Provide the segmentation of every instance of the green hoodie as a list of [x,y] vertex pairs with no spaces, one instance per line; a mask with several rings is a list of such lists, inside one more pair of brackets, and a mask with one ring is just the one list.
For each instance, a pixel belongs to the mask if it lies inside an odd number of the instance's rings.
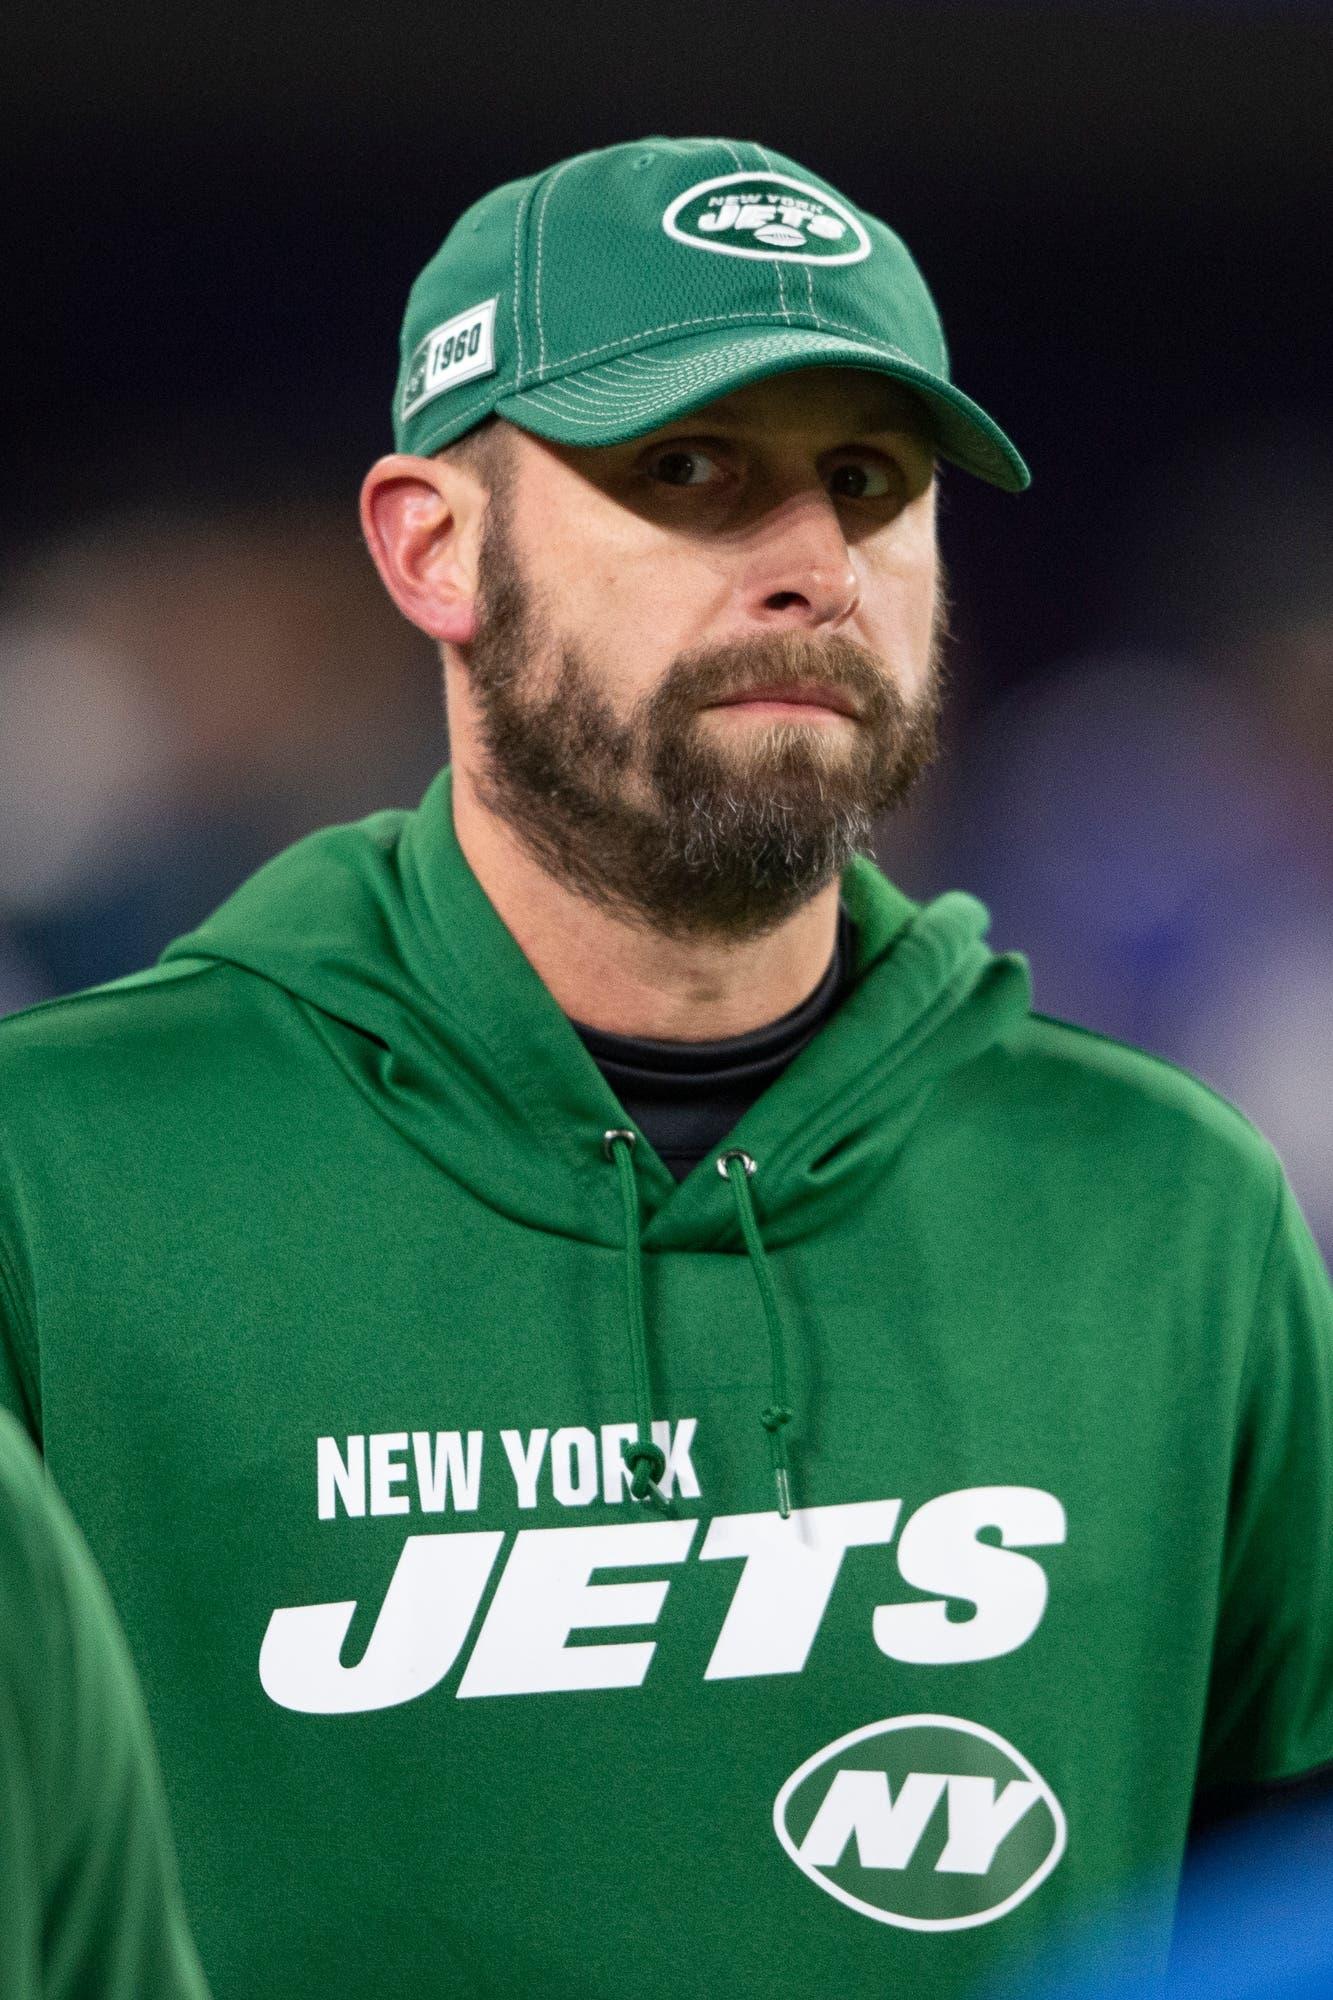
[[1025,961],[986,949],[984,908],[957,892],[919,908],[860,857],[841,882],[858,934],[854,989],[713,1153],[678,1185],[621,1105],[474,878],[455,840],[447,769],[417,809],[318,833],[273,860],[154,970],[0,1024],[0,1305],[9,1383],[107,1574],[141,1668],[168,1784],[192,1923],[219,2000],[369,1996],[837,1995],[952,2000],[997,1979],[1144,1872],[1170,1888],[1198,1788],[1286,1777],[1333,1756],[1333,1304],[1326,1272],[1272,1150],[1235,1109],[1170,1064],[1032,1012]]

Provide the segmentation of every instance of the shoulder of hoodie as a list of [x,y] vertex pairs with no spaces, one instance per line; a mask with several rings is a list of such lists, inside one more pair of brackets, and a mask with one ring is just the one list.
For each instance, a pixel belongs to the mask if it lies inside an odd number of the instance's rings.
[[[239,1036],[251,1052],[256,1018],[291,1019],[301,1005],[282,986],[222,957],[183,955],[73,993],[43,1000],[0,1019],[0,1158],[10,1112],[28,1090],[49,1108],[66,1082],[77,1086],[91,1076],[134,1080],[137,1088],[165,1081],[164,1058],[171,1052],[172,1040],[196,1062],[203,1037]],[[347,838],[390,847],[407,815],[393,808],[351,824],[321,829],[292,845],[248,879],[253,882],[306,849],[332,852]]]
[[162,1052],[163,1036],[175,1032],[193,1037],[206,1027],[222,1027],[239,1011],[248,1012],[271,988],[271,982],[250,977],[224,960],[182,958],[38,1003],[0,1019],[0,1130],[16,1086],[57,1080],[63,1071],[139,1062],[145,1054]]
[[1113,1155],[1149,1175],[1190,1173],[1215,1186],[1271,1222],[1285,1185],[1284,1167],[1272,1143],[1236,1104],[1183,1065],[1085,1026],[1033,1010],[1012,1026],[991,1051],[1012,1094],[1040,1111],[1041,1138],[1049,1144],[1064,1139],[1071,1154],[1085,1158]]
[[23,1238],[21,1191],[26,1161],[68,1148],[76,1156],[100,1107],[145,1107],[198,1091],[204,1079],[224,1073],[229,1065],[200,1061],[201,1052],[233,1048],[237,1064],[260,1061],[268,1037],[258,1029],[293,1019],[294,1002],[282,989],[223,961],[183,958],[34,1005],[0,1019],[0,1321],[7,1291],[23,1291],[16,1274],[24,1261],[14,1247]]
[[85,1129],[99,1105],[144,1105],[192,1096],[203,1084],[271,1060],[283,1026],[295,1020],[295,1003],[284,990],[225,961],[181,958],[76,993],[47,1000],[0,1020],[0,1207],[8,1174],[34,1145],[59,1147]]

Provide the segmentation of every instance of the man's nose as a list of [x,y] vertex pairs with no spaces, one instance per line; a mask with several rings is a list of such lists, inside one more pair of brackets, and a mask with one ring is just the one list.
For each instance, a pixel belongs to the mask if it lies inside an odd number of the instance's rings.
[[834,503],[826,493],[791,496],[779,503],[756,529],[742,581],[743,606],[750,619],[761,625],[820,629],[837,628],[851,616],[859,604],[860,587]]

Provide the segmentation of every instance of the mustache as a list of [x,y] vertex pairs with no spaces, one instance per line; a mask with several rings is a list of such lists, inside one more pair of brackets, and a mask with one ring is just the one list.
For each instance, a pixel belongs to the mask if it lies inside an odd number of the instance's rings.
[[840,634],[830,634],[819,638],[788,629],[776,633],[752,635],[738,641],[691,649],[675,658],[654,698],[653,707],[674,712],[728,700],[756,685],[792,682],[839,691],[852,698],[863,715],[871,716],[896,703],[898,693],[887,661],[868,648]]

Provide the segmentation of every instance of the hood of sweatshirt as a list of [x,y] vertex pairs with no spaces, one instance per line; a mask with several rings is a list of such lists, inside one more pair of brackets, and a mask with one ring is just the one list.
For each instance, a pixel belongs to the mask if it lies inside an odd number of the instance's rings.
[[[604,1136],[630,1122],[574,1028],[497,913],[463,854],[454,830],[450,767],[444,767],[414,811],[390,810],[307,836],[266,864],[198,928],[169,945],[162,961],[219,960],[282,987],[303,1005],[345,1074],[409,1140],[488,1205],[529,1226],[612,1247],[624,1242],[625,1218]],[[840,888],[857,930],[855,984],[835,1014],[740,1120],[725,1145],[749,1155],[752,1204],[766,1245],[777,1248],[817,1230],[895,1157],[935,1087],[1009,1031],[1031,1006],[1027,963],[1020,954],[995,955],[983,942],[990,915],[977,899],[954,890],[922,907],[898,891],[868,857],[853,857]],[[679,1184],[640,1134],[633,1150],[641,1250],[744,1248],[737,1205],[712,1154]]]
[[671,1250],[741,1252],[750,1259],[762,1307],[769,1353],[769,1394],[757,1415],[767,1440],[780,1515],[791,1512],[788,1429],[797,1415],[787,1389],[794,1347],[769,1255],[827,1224],[888,1170],[939,1083],[991,1046],[1030,1008],[1028,968],[1019,955],[995,956],[981,941],[990,917],[976,899],[955,891],[921,907],[899,892],[867,857],[855,857],[840,882],[858,936],[854,984],[837,1011],[741,1118],[726,1141],[679,1183],[633,1125],[573,1027],[495,910],[463,855],[454,830],[450,768],[444,768],[414,813],[388,812],[309,836],[262,868],[200,928],[168,947],[166,962],[222,961],[290,993],[347,1077],[403,1135],[482,1202],[520,1224],[623,1253],[627,1376],[633,1383],[637,1437],[623,1448],[633,1498],[670,1512],[660,1485],[667,1460],[654,1434],[643,1260]]

